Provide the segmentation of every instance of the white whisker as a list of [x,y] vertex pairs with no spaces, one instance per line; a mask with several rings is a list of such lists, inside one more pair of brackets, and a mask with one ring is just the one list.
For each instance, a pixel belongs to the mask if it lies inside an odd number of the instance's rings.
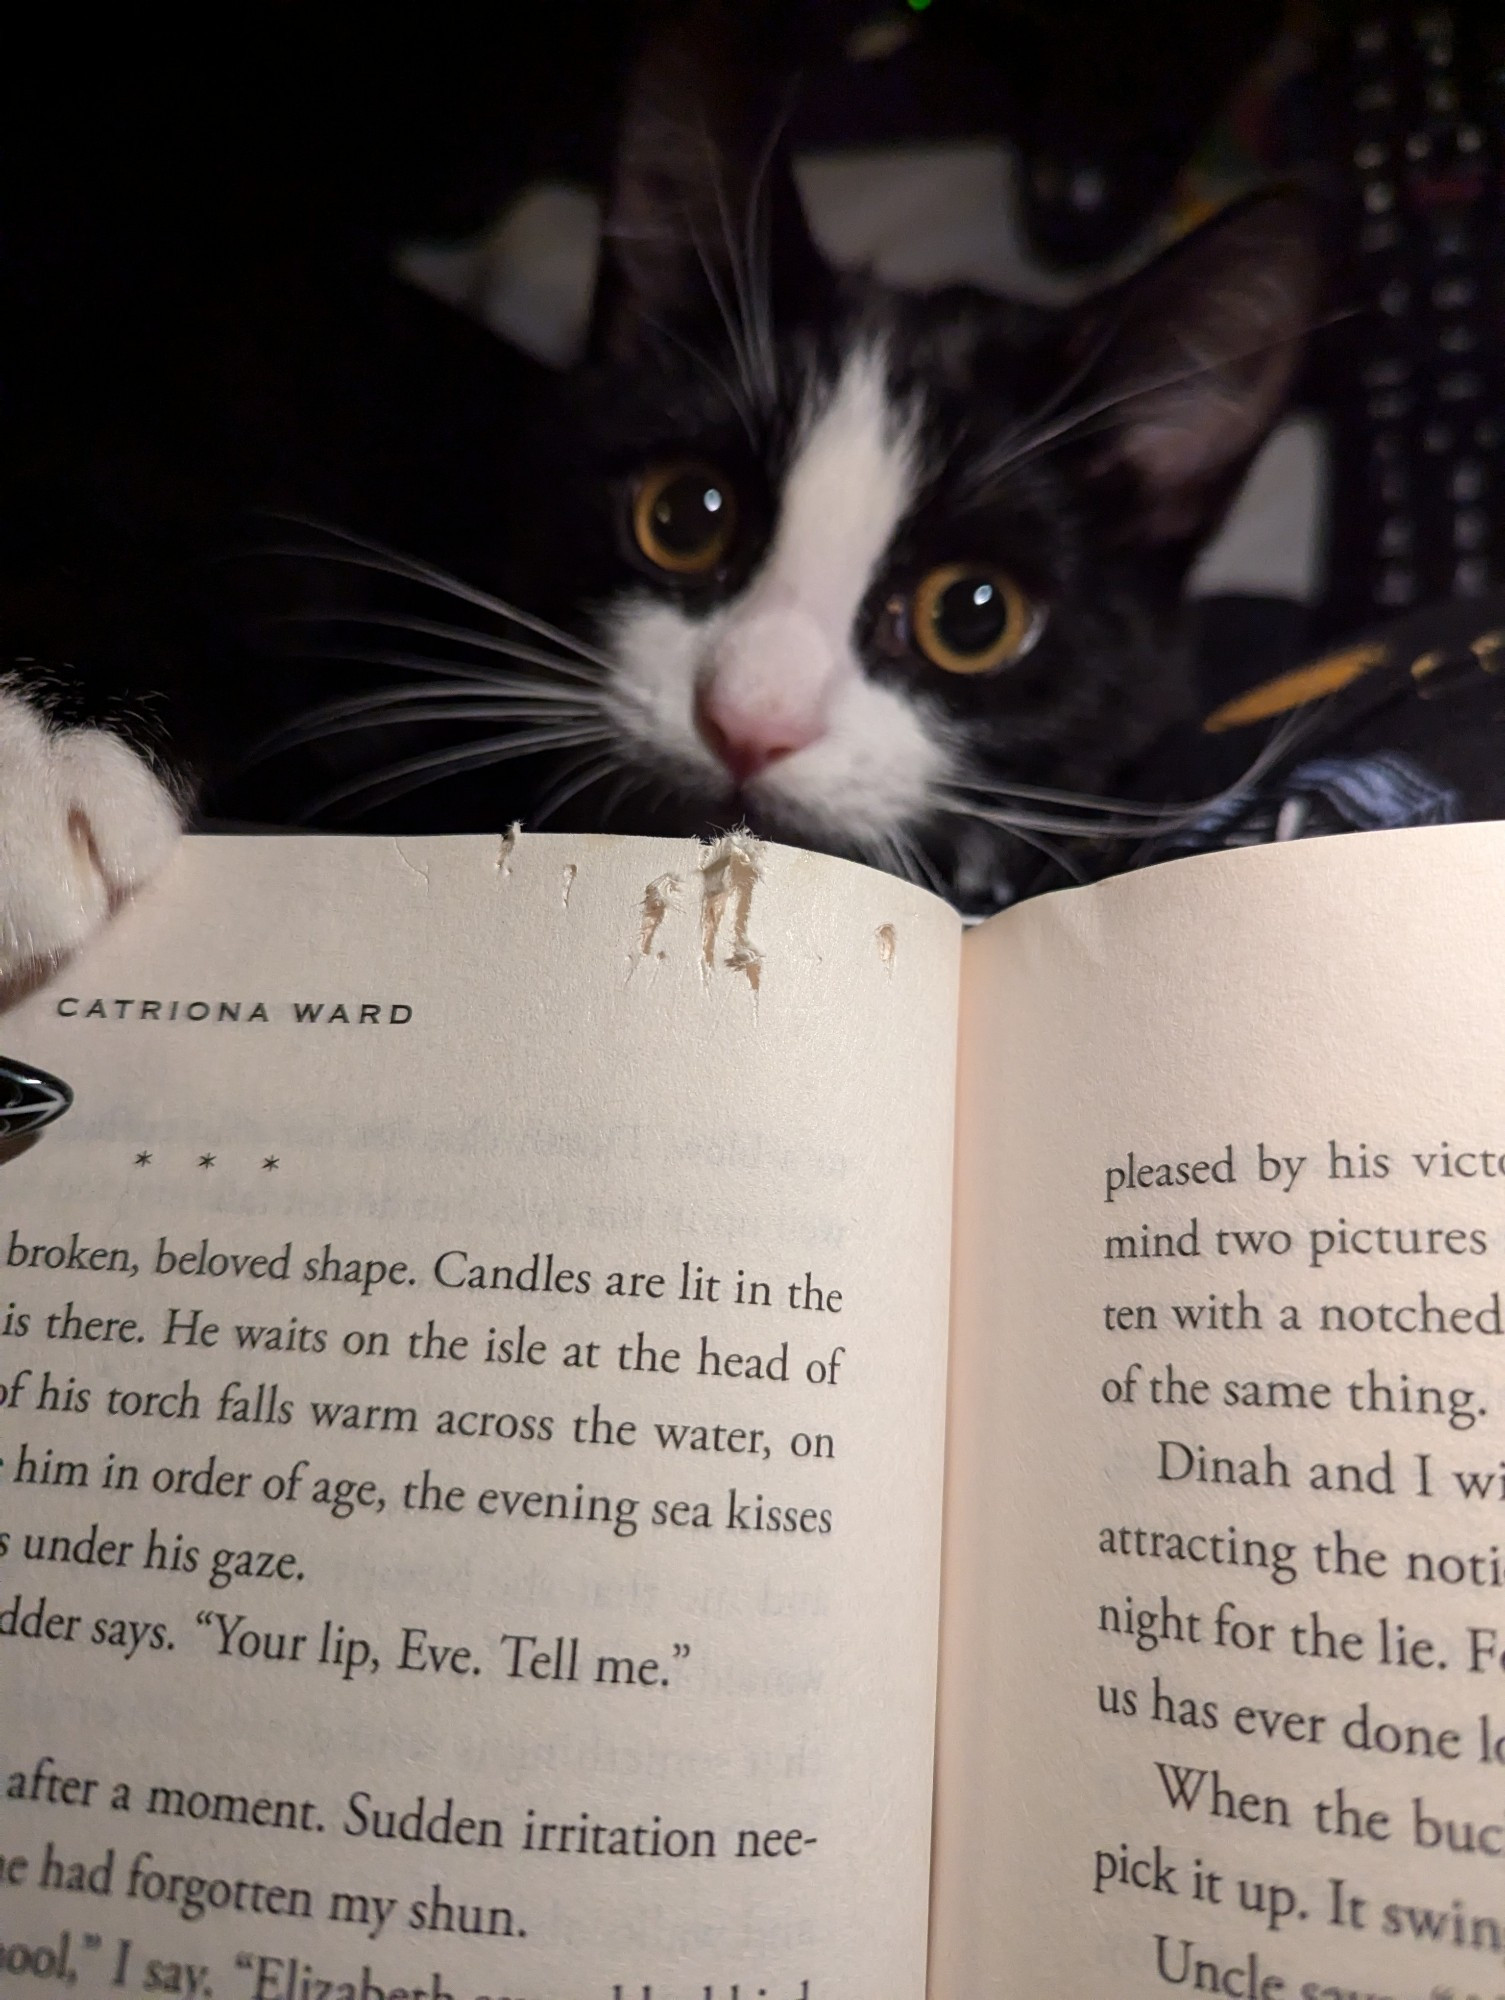
[[617,784],[603,801],[600,815],[603,822],[609,822],[613,815],[625,800],[634,790],[645,789],[649,781],[647,772],[628,769],[623,772]]
[[[325,536],[374,560],[356,561],[354,557],[346,557],[349,566],[380,570],[435,589],[517,625],[573,653],[585,661],[610,671],[614,663],[604,654],[564,630],[512,604],[465,582],[418,558],[408,556],[369,539],[311,517],[290,513],[277,513],[271,516]],[[341,559],[339,551],[293,547],[263,551],[269,554],[335,561]]]
[[598,720],[597,708],[581,706],[562,708],[556,705],[526,701],[444,701],[416,698],[405,704],[392,701],[386,706],[378,696],[358,704],[329,705],[292,722],[253,745],[241,762],[244,768],[292,749],[338,736],[388,727],[479,721],[554,722]]
[[1016,830],[1019,839],[1043,855],[1078,884],[1086,882],[1086,873],[1070,855],[1056,846],[1053,842],[1035,834]]
[[977,804],[949,791],[942,791],[938,801],[947,811],[1008,831],[1031,830],[1064,837],[1095,841],[1105,841],[1127,838],[1142,839],[1150,829],[1140,820],[1096,820],[1003,805],[996,808]]
[[999,442],[1004,446],[1027,440],[1043,421],[1052,415],[1090,376],[1093,370],[1108,352],[1121,329],[1121,317],[1110,322],[1099,337],[1091,343],[1082,359],[1028,417]]
[[438,705],[465,702],[511,712],[521,705],[536,705],[541,713],[590,715],[599,716],[602,710],[600,698],[592,692],[570,688],[556,688],[524,676],[498,676],[488,683],[479,684],[467,677],[455,683],[404,685],[322,705],[320,712],[333,714],[386,705],[399,705],[409,702]]
[[607,677],[581,674],[558,680],[552,674],[553,663],[542,657],[539,662],[551,671],[541,676],[473,666],[463,661],[433,660],[426,656],[382,651],[355,651],[333,648],[313,648],[301,656],[312,661],[393,667],[434,677],[445,683],[462,684],[476,690],[533,692],[540,698],[597,707],[609,684]]
[[[462,643],[525,665],[536,665],[565,680],[590,688],[604,686],[610,677],[605,669],[590,668],[531,646],[432,622],[373,614],[331,613],[293,614],[270,622],[282,624],[364,624],[378,630],[385,626]],[[479,680],[483,685],[501,677],[493,670],[462,660],[437,659],[432,656],[340,647],[311,649],[304,656],[362,664],[391,665]]]
[[795,87],[792,83],[757,161],[749,184],[744,235],[744,252],[755,316],[755,328],[770,404],[776,400],[777,372],[773,334],[770,266],[771,224],[768,199],[768,180],[775,154],[794,113]]
[[733,230],[722,169],[721,155],[703,125],[702,136],[735,301],[740,369],[755,407],[767,398],[768,384],[758,382],[758,352],[753,332],[748,280]]
[[943,877],[926,852],[923,841],[912,835],[901,831],[896,837],[900,840],[913,865],[913,879],[921,886],[926,886],[945,898],[949,892]]
[[996,800],[1020,800],[1033,803],[1061,805],[1087,812],[1116,813],[1122,816],[1154,820],[1162,817],[1170,809],[1138,802],[987,778],[964,778],[953,779],[953,789],[965,792],[975,792]]
[[[1206,815],[1245,797],[1274,766],[1290,754],[1297,741],[1316,726],[1317,713],[1326,703],[1314,703],[1288,717],[1235,781],[1220,791],[1183,804],[1158,808],[1132,808],[1137,817],[1089,819],[1009,807],[1002,803],[997,809],[981,806],[954,791],[942,792],[938,801],[943,810],[1011,834],[1045,850],[1038,834],[1089,842],[1132,840],[1142,844],[1136,852],[1145,852],[1147,843],[1193,826]],[[1068,858],[1052,851],[1052,857],[1065,867]]]
[[685,339],[666,323],[645,316],[645,323],[656,333],[676,346],[717,384],[737,416],[751,444],[757,445],[757,431],[754,416],[740,388],[695,344]]
[[620,759],[614,752],[603,756],[571,760],[562,778],[543,795],[535,809],[533,817],[536,824],[560,811],[566,803],[595,782],[620,768]]
[[[509,678],[498,674],[492,669],[460,661],[434,660],[421,656],[359,651],[321,647],[307,650],[300,649],[298,657],[328,663],[346,663],[359,666],[374,665],[396,665],[445,683],[483,690]],[[580,699],[590,698],[582,693]]]
[[411,758],[350,781],[323,794],[310,803],[299,816],[304,822],[339,805],[362,799],[368,809],[452,775],[552,749],[571,748],[611,738],[606,729],[545,729],[539,728]]
[[752,408],[758,407],[758,395],[748,356],[743,348],[738,323],[726,298],[725,291],[696,229],[686,210],[686,227],[688,235],[727,336],[737,376]]
[[871,830],[859,838],[858,845],[863,856],[873,865],[902,880],[912,881],[910,853],[906,852],[907,843],[898,829]]
[[890,858],[890,871],[902,880],[913,881],[912,862],[899,834],[895,831],[888,835],[885,842]]
[[[1001,441],[999,448],[979,461],[972,473],[973,485],[992,482],[1052,445],[1062,445],[1090,432],[1089,427],[1139,398],[1170,390],[1249,360],[1255,360],[1292,343],[1284,337],[1216,355],[1193,366],[1140,380],[1068,412],[1054,423],[1031,426],[1021,438],[1017,432]],[[1303,330],[1303,336],[1351,315],[1345,311],[1319,320]]]

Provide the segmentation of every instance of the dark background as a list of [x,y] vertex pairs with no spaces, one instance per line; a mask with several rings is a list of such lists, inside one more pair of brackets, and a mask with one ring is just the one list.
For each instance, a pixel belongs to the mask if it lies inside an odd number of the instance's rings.
[[[624,72],[639,38],[669,11],[659,0],[552,0],[544,8],[338,8],[287,1],[175,17],[51,15],[8,60],[0,237],[0,612],[6,651],[66,664],[83,684],[149,686],[191,659],[213,661],[224,706],[253,724],[266,667],[246,631],[265,581],[230,562],[258,508],[289,508],[369,533],[479,575],[528,502],[510,479],[522,426],[546,418],[552,374],[393,276],[392,249],[406,239],[466,237],[535,177],[606,181]],[[773,3],[803,79],[789,137],[804,149],[968,136],[1008,138],[1021,152],[1024,228],[1043,267],[1081,271],[1121,248],[1167,200],[1179,173],[1282,25],[1307,35],[1316,58],[1261,134],[1268,167],[1304,177],[1328,218],[1336,305],[1354,316],[1317,336],[1302,392],[1335,422],[1334,565],[1325,603],[1279,634],[1252,627],[1250,669],[1451,592],[1459,572],[1455,461],[1480,462],[1485,539],[1468,554],[1478,594],[1500,578],[1500,440],[1485,433],[1501,405],[1501,138],[1505,49],[1495,9],[1444,8],[1454,102],[1441,102],[1414,8],[1191,0],[931,0],[919,9],[860,0]],[[1473,340],[1479,391],[1461,418],[1438,385],[1459,377],[1437,339],[1459,330]],[[1448,274],[1474,283],[1478,306],[1443,323],[1434,300]],[[886,26],[908,30],[882,58],[852,61],[852,36]],[[1460,119],[1480,120],[1483,148],[1465,158],[1453,146]],[[1441,417],[1451,442],[1434,467],[1426,456]]]

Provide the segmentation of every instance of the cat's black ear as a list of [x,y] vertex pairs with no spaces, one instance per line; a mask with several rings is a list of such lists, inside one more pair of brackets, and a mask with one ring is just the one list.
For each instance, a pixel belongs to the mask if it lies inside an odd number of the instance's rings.
[[591,344],[596,353],[629,363],[665,328],[682,329],[687,320],[714,314],[735,355],[760,363],[771,328],[806,317],[830,276],[808,231],[783,144],[798,92],[802,50],[794,35],[800,11],[783,0],[673,0],[655,10],[654,24],[629,75],[605,217]]
[[1092,457],[1093,471],[1130,482],[1129,535],[1153,543],[1193,542],[1215,525],[1243,470],[1283,406],[1298,363],[1302,338],[1315,325],[1323,287],[1323,262],[1314,205],[1297,190],[1277,190],[1245,198],[1181,241],[1128,281],[1084,307],[1073,345],[1087,378],[1072,402],[1095,409],[1111,440]]

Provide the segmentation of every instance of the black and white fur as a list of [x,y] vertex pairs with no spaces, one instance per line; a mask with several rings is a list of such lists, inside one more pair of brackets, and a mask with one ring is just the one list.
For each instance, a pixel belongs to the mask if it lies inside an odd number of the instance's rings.
[[[271,538],[322,573],[340,569],[401,596],[320,601],[327,624],[386,647],[354,652],[398,666],[378,691],[315,701],[283,670],[284,707],[247,773],[245,726],[209,673],[155,706],[151,749],[106,706],[81,723],[24,661],[0,680],[0,981],[62,957],[165,861],[194,796],[254,815],[270,752],[309,759],[308,816],[420,827],[496,825],[518,816],[689,832],[733,824],[875,861],[984,907],[1008,900],[1024,859],[1060,834],[1105,826],[1104,788],[1189,701],[1178,609],[1183,576],[1281,405],[1317,302],[1318,264],[1306,202],[1282,192],[1249,200],[1187,239],[1126,285],[1069,313],[1007,303],[964,288],[916,298],[829,271],[810,242],[780,149],[788,102],[782,67],[761,48],[758,10],[700,4],[646,51],[627,92],[590,353],[544,414],[535,459],[496,470],[526,495],[494,542],[469,537],[462,567],[399,554],[342,531],[287,526]],[[1005,569],[1037,607],[1038,640],[1016,664],[975,679],[940,673],[907,642],[901,608],[918,578],[937,564],[977,560]],[[666,457],[714,464],[736,490],[743,531],[714,579],[685,583],[644,566],[623,529],[633,480]]]

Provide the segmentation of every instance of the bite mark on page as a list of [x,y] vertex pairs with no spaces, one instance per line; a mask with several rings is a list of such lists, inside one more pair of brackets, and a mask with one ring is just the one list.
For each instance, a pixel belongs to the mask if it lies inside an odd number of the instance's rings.
[[649,883],[643,893],[641,907],[641,924],[639,938],[639,957],[666,957],[663,949],[656,949],[659,931],[684,886],[680,878],[666,873]]
[[724,920],[730,920],[730,941],[723,964],[729,969],[745,976],[754,995],[759,991],[764,953],[750,941],[749,928],[753,892],[762,875],[758,843],[745,831],[726,834],[711,847],[701,865],[702,889],[701,932],[702,975],[707,981],[715,967],[717,946]]

